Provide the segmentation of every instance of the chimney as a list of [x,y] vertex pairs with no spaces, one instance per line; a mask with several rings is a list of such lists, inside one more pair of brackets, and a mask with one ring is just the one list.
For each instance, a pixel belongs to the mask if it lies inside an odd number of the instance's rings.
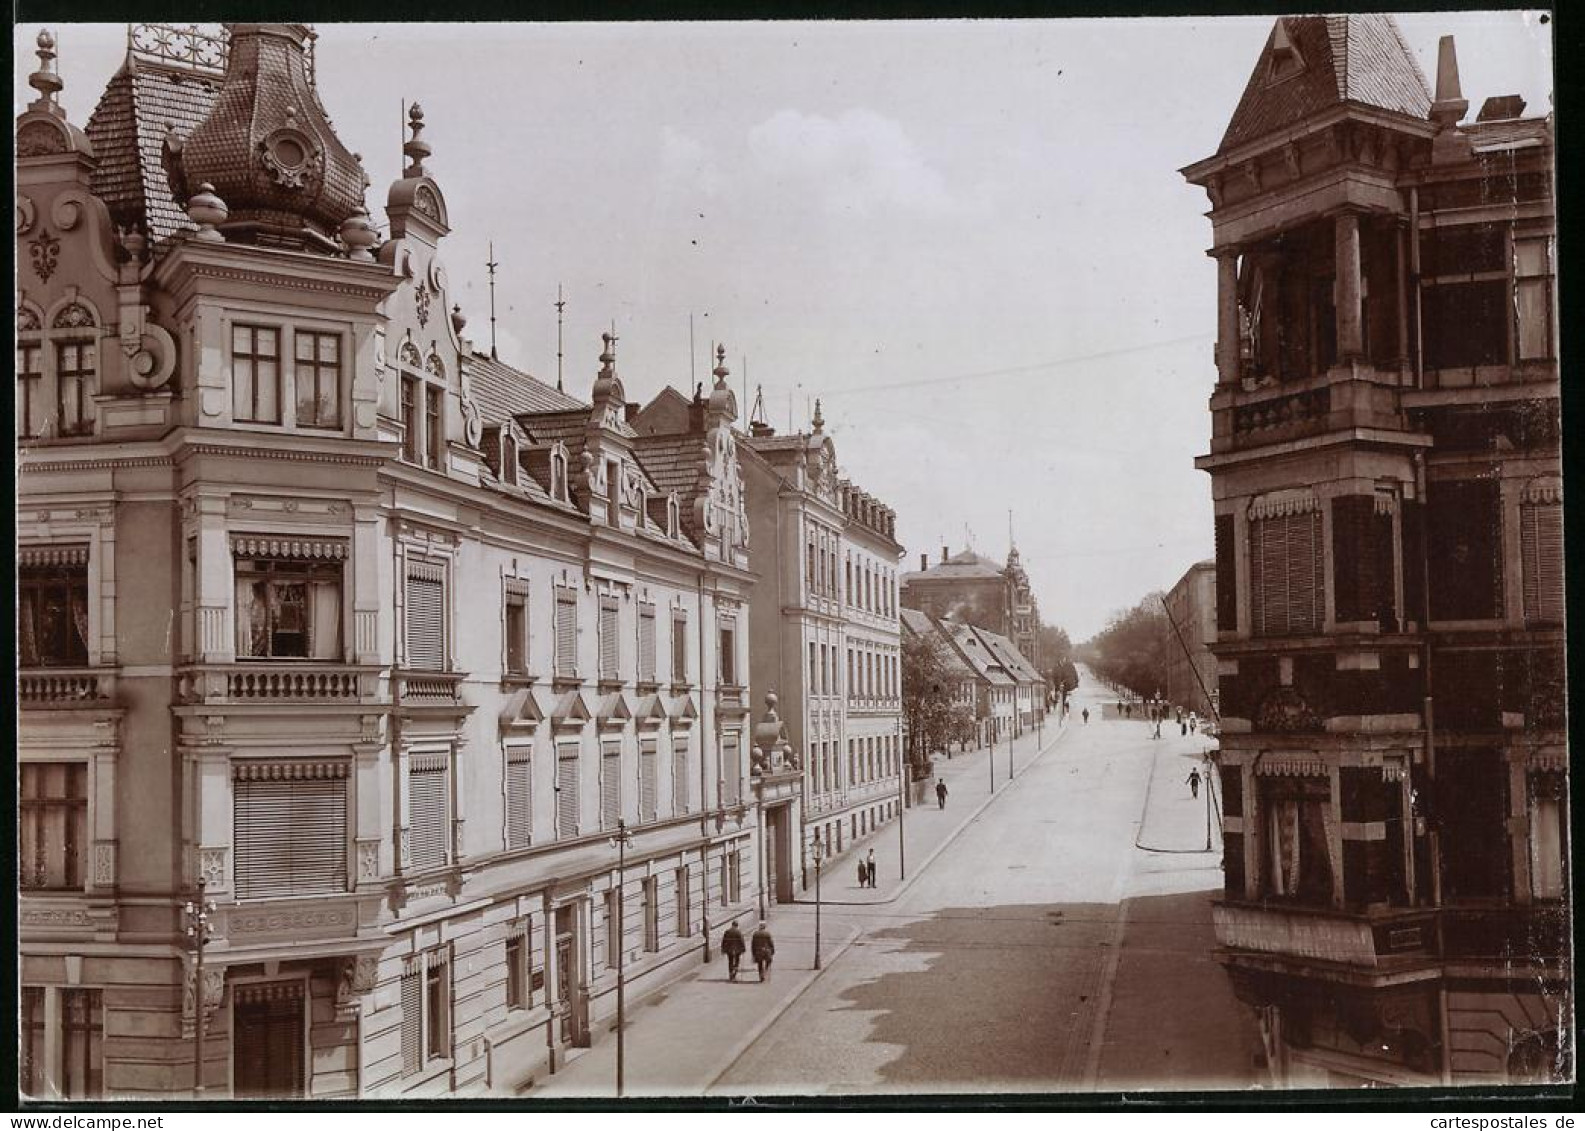
[[928,555],[924,553],[920,553],[920,568],[921,572],[927,571],[929,567],[928,559]]
[[1514,94],[1490,97],[1485,100],[1477,116],[1477,122],[1517,119],[1522,116],[1527,104],[1521,95]]
[[776,430],[768,423],[762,420],[756,420],[750,423],[750,435],[756,438],[761,438],[773,436]]
[[1431,108],[1431,118],[1445,127],[1456,124],[1468,110],[1468,101],[1462,96],[1454,36],[1446,35],[1439,40],[1438,62],[1435,84],[1435,99]]
[[627,402],[624,406],[624,419],[626,423],[631,424],[639,414],[641,407],[637,402]]

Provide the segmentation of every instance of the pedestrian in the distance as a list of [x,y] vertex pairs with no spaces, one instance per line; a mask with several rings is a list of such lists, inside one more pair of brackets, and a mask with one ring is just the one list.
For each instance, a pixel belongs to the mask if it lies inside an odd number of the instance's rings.
[[1084,708],[1082,712],[1082,719],[1084,724],[1087,725],[1089,717],[1089,712],[1088,708]]
[[1190,712],[1188,723],[1190,734],[1195,734],[1197,731],[1198,718],[1196,713]]
[[759,973],[760,981],[764,983],[768,978],[774,953],[774,945],[773,940],[765,922],[761,921],[751,940],[751,952]]
[[936,793],[938,800],[938,805],[940,809],[944,810],[948,793],[948,788],[944,780],[938,779],[936,786]]
[[1190,785],[1192,796],[1197,799],[1201,779],[1198,768],[1192,768],[1186,782]]
[[867,865],[864,859],[860,858],[857,863],[859,887],[863,888],[868,886],[868,870]]
[[741,960],[746,948],[743,935],[734,920],[724,932],[721,943],[721,951],[726,956],[728,964],[729,980],[735,981]]
[[867,874],[868,886],[872,889],[876,887],[876,866],[874,852],[871,848],[867,854],[865,865]]
[[1180,717],[1179,723],[1180,727],[1180,736],[1188,736],[1188,722]]

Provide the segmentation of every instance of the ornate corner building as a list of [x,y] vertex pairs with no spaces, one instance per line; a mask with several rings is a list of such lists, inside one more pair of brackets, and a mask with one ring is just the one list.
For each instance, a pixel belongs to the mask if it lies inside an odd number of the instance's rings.
[[[66,120],[50,35],[39,36],[38,97],[17,120],[21,1091],[34,1097],[187,1096],[199,1079],[214,1096],[333,1097],[509,1092],[549,1069],[615,1012],[618,955],[638,993],[687,971],[725,917],[753,913],[762,874],[749,696],[749,526],[726,370],[669,438],[640,434],[608,338],[585,402],[471,349],[440,255],[451,221],[418,106],[411,107],[404,173],[387,192],[388,239],[368,221],[362,163],[339,141],[315,89],[310,29],[236,24],[222,37],[139,26],[85,130]],[[201,887],[215,907],[200,980],[182,914]],[[775,766],[797,758],[761,723]],[[631,832],[621,876],[611,837]],[[199,1025],[206,1036],[201,1078],[193,1060]]]
[[1210,197],[1219,312],[1211,450],[1196,463],[1211,475],[1215,515],[1216,613],[1226,891],[1214,914],[1222,956],[1240,996],[1258,1012],[1273,1076],[1291,1086],[1545,1081],[1571,1075],[1567,796],[1552,117],[1527,115],[1518,96],[1490,97],[1469,122],[1451,36],[1442,40],[1434,95],[1390,17],[1356,15],[1278,19],[1216,154],[1182,171]]

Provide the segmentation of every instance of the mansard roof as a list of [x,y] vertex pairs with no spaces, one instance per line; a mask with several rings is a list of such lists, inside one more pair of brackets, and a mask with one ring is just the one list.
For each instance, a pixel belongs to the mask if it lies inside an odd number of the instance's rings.
[[185,202],[177,202],[162,158],[168,125],[180,136],[190,135],[209,115],[221,84],[218,76],[137,59],[129,52],[120,70],[111,78],[85,129],[99,162],[90,179],[93,192],[106,204],[114,221],[122,227],[141,227],[154,242],[195,227],[185,213]]
[[1378,13],[1349,15],[1285,17],[1277,19],[1217,151],[1222,153],[1347,102],[1427,120],[1432,92],[1393,18]]

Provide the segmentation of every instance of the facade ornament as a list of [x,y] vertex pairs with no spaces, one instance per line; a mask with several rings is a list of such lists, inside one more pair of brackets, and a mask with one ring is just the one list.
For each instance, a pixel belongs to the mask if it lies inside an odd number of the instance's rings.
[[416,101],[410,108],[408,114],[408,125],[411,131],[411,138],[403,145],[403,152],[409,162],[404,172],[404,179],[427,176],[423,161],[433,153],[432,147],[421,136],[424,126],[424,113],[420,105]]
[[371,249],[379,242],[379,233],[369,218],[365,210],[361,209],[342,223],[339,233],[342,241],[349,249],[348,255],[350,259],[363,262],[370,262],[375,259]]
[[26,158],[45,156],[67,152],[67,146],[59,129],[44,121],[35,120],[24,125],[17,131],[15,157]]
[[60,241],[45,228],[39,236],[29,242],[29,252],[32,269],[41,281],[47,283],[55,271],[58,264]]
[[378,957],[372,954],[359,954],[344,960],[338,981],[335,1002],[337,1014],[347,1017],[357,1014],[362,998],[373,990],[377,983]]
[[32,200],[26,196],[18,194],[16,198],[16,235],[25,235],[31,230],[37,218],[37,210]]
[[199,228],[193,238],[207,242],[224,242],[224,237],[218,230],[218,225],[225,222],[229,215],[229,208],[215,193],[213,185],[206,182],[199,186],[199,191],[188,201],[187,214]]
[[31,307],[23,306],[17,310],[17,332],[33,332],[41,329],[41,324],[37,313]]
[[[56,68],[56,40],[53,33],[47,29],[41,29],[36,38],[36,52],[39,62],[38,69],[29,76],[29,85],[39,93],[39,98],[28,107],[33,110],[46,110],[60,114],[57,98],[64,85]],[[19,148],[18,157],[22,155]]]
[[482,435],[482,420],[480,412],[471,398],[465,395],[461,399],[461,407],[463,418],[466,442],[470,448],[478,448]]
[[96,321],[94,315],[87,307],[80,303],[71,302],[60,310],[53,320],[52,324],[55,329],[76,329],[96,326]]
[[454,331],[460,336],[464,329],[467,323],[467,319],[461,309],[460,304],[454,304],[451,313],[451,319]]
[[415,311],[420,327],[427,327],[427,322],[430,314],[431,300],[432,296],[425,282],[420,281],[414,291]]

